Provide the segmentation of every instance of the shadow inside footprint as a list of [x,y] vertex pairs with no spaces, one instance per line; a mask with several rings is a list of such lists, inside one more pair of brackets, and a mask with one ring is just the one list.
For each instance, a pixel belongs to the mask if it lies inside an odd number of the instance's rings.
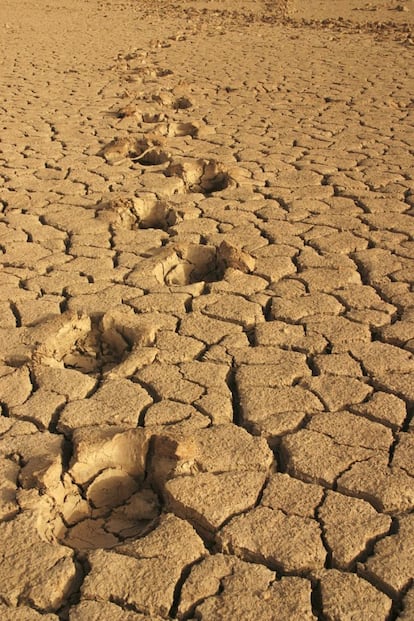
[[224,190],[230,185],[230,178],[227,172],[222,168],[223,167],[212,159],[205,164],[202,176],[200,180],[200,185],[202,192],[207,194]]
[[178,97],[173,103],[173,109],[178,110],[183,110],[191,108],[193,105],[190,99],[186,97]]
[[159,123],[165,120],[166,116],[163,112],[146,112],[142,113],[142,122],[152,124]]
[[159,77],[164,77],[168,76],[173,75],[173,71],[169,69],[165,68],[161,68],[156,71],[156,76]]

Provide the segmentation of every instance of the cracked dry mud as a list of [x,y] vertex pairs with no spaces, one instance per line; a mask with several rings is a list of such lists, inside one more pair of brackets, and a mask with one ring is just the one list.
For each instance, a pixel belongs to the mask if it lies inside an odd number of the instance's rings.
[[413,40],[414,1],[221,0],[82,0],[37,2],[1,0],[0,261],[0,619],[7,621],[135,621],[171,619],[213,621],[389,621],[414,619],[414,425],[414,345]]

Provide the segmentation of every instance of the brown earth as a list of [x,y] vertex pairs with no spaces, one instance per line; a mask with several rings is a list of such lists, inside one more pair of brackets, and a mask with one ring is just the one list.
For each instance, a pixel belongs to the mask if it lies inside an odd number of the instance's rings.
[[414,1],[314,0],[261,1],[167,0],[1,1],[0,259],[0,616],[2,620],[136,621],[170,619],[213,621],[376,621],[413,620],[414,395],[413,46]]

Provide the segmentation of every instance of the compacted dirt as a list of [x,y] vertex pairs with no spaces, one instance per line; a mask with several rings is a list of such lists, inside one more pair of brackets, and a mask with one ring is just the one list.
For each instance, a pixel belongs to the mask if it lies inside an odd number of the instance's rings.
[[0,276],[0,618],[5,621],[134,621],[170,619],[213,621],[405,621],[414,620],[414,426],[411,419],[414,399],[413,39],[414,2],[194,0],[1,0]]

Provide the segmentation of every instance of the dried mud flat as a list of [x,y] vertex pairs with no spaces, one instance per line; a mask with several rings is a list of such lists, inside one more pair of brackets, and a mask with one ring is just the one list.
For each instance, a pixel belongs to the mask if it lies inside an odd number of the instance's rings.
[[30,2],[1,1],[0,260],[0,618],[4,620],[135,621],[168,619],[289,621],[414,620],[414,458],[414,398],[413,41],[414,6],[411,0],[383,2],[270,2],[194,0]]

